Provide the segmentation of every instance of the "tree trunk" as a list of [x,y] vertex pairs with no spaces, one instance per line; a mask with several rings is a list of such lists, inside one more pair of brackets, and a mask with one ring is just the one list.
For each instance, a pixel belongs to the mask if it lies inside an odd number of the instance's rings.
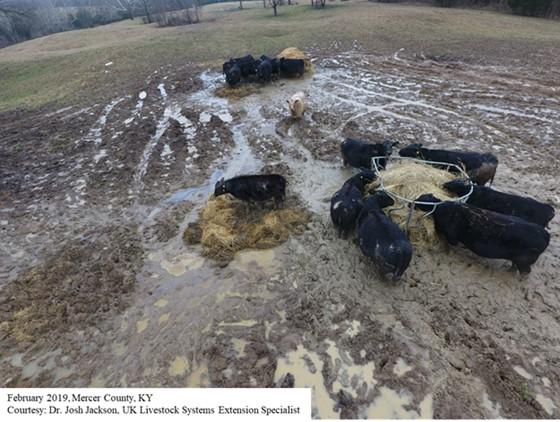
[[242,0],[239,1],[240,4],[239,9],[241,9],[242,11],[243,7]]
[[267,0],[263,0],[263,8],[266,8],[267,6],[267,2],[266,4]]
[[277,13],[277,7],[276,0],[273,0],[272,7],[273,5],[274,16],[275,16],[279,15]]
[[143,0],[143,4],[145,13],[148,21],[148,23],[152,23],[152,20],[147,3],[147,0]]

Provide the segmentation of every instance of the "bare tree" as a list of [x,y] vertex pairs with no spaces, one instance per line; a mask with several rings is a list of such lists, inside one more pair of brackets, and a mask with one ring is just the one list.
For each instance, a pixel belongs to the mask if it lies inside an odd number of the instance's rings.
[[121,13],[124,15],[128,16],[128,18],[132,20],[134,18],[133,13],[136,6],[136,0],[105,0],[104,4],[118,12],[116,13]]
[[18,3],[12,0],[0,0],[0,13],[13,16],[15,15],[24,17],[28,17],[32,11],[32,6],[26,2],[23,1]]
[[149,0],[139,0],[141,3],[141,7],[142,5],[147,21],[147,23],[151,23],[153,22],[152,19],[149,6]]

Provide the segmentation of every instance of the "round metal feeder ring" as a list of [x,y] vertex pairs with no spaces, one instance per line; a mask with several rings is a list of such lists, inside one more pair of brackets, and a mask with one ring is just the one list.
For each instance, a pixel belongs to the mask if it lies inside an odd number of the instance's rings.
[[[441,203],[446,202],[456,202],[465,203],[472,193],[474,189],[473,184],[468,175],[461,167],[455,164],[435,161],[424,160],[411,157],[391,156],[387,157],[383,156],[372,157],[372,169],[380,183],[378,190],[385,192],[389,196],[396,202],[400,202],[403,206],[407,206],[409,209],[406,225],[406,232],[409,230],[415,205],[419,205],[432,206],[432,210],[424,214],[421,218],[424,218],[432,214]],[[403,160],[413,161],[423,164],[434,165],[438,168],[449,171],[450,168],[455,168],[469,183],[469,191],[463,196],[445,201],[433,202],[416,201],[415,199],[406,198],[391,191],[385,187],[384,180],[382,173],[383,170],[379,162],[381,160],[385,160],[387,165],[391,162]]]

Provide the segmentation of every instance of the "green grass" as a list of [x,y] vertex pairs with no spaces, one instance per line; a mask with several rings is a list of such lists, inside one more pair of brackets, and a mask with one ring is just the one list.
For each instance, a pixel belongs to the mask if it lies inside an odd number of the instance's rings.
[[[95,98],[103,92],[116,92],[134,78],[140,80],[164,64],[180,64],[186,61],[205,66],[218,66],[227,57],[246,54],[274,54],[289,46],[305,47],[313,44],[325,47],[336,39],[343,48],[349,48],[355,39],[373,53],[390,54],[400,48],[432,54],[474,55],[498,62],[515,58],[531,63],[532,55],[544,50],[549,57],[560,56],[560,26],[557,22],[474,10],[450,9],[364,2],[329,3],[325,9],[311,8],[309,4],[279,7],[279,17],[273,17],[272,10],[254,7],[241,11],[234,6],[238,3],[212,5],[204,8],[201,24],[171,28],[159,28],[153,25],[144,25],[139,21],[125,21],[97,28],[56,34],[9,47],[0,50],[0,111],[21,106],[35,108],[54,102],[63,104],[76,102],[77,95],[85,101]],[[109,74],[104,73],[108,61],[114,61]]]

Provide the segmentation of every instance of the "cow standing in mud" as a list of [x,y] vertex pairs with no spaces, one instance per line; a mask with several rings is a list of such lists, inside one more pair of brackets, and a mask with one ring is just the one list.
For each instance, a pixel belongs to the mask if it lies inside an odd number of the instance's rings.
[[257,68],[257,77],[259,81],[259,82],[264,83],[270,82],[272,78],[272,64],[270,60],[264,56],[262,56],[266,58],[264,60],[261,56],[261,60]]
[[[372,165],[372,157],[389,157],[392,153],[392,148],[399,143],[398,142],[386,141],[382,143],[370,143],[366,141],[350,138],[346,138],[341,145],[341,153],[344,166],[349,165],[356,168],[370,169]],[[385,168],[386,164],[386,159],[381,159],[377,162],[381,168]]]
[[334,225],[337,229],[340,236],[346,235],[355,228],[357,219],[362,209],[363,205],[362,197],[365,189],[366,184],[371,183],[376,177],[373,171],[365,170],[347,180],[340,189],[335,193],[331,199],[330,212],[331,219]]
[[224,72],[226,81],[230,87],[233,87],[237,85],[241,82],[241,71],[238,65],[234,64],[230,66],[227,66],[227,68]]
[[278,59],[274,58],[272,59],[265,55],[260,56],[260,63],[257,68],[257,76],[260,82],[269,82],[272,78],[272,76],[277,76],[279,73],[279,64]]
[[216,183],[215,188],[214,195],[218,196],[229,193],[238,199],[249,202],[264,202],[272,198],[277,206],[285,200],[286,179],[280,175],[272,174],[270,175],[248,175],[240,176],[225,180],[223,178]]
[[305,63],[303,59],[294,59],[280,58],[279,63],[279,67],[282,74],[287,77],[300,77],[304,75],[305,69]]
[[226,78],[226,82],[231,86],[235,86],[240,82],[242,78],[248,78],[256,75],[258,66],[260,61],[254,59],[251,55],[238,58],[232,58],[223,64],[223,72]]
[[393,205],[395,201],[383,192],[378,192],[365,199],[363,208],[358,218],[357,224],[358,244],[363,254],[373,259],[378,266],[381,273],[384,274],[391,273],[394,281],[399,280],[408,267],[412,257],[413,248],[405,233],[391,220],[383,212],[382,208]]
[[520,273],[529,273],[532,266],[548,246],[551,237],[543,227],[514,216],[506,215],[486,210],[467,204],[449,201],[442,202],[431,194],[418,196],[417,201],[439,204],[434,209],[434,205],[417,204],[416,207],[424,211],[433,211],[436,231],[444,237],[450,245],[456,245],[460,242],[468,249],[480,256],[493,259],[503,259],[512,261],[512,268],[517,268]]
[[305,93],[301,92],[297,92],[287,101],[290,112],[292,118],[302,118],[304,113],[306,110],[306,98]]
[[[541,226],[546,227],[549,222],[555,215],[555,210],[551,205],[543,203],[531,198],[500,192],[485,186],[473,186],[473,191],[467,200],[468,204],[481,208],[499,213],[518,217]],[[463,196],[468,193],[470,186],[465,180],[458,179],[446,183],[442,186],[447,190],[454,193],[459,196]]]
[[[454,151],[424,148],[421,143],[412,144],[400,150],[399,155],[405,157],[412,157],[426,160],[453,164],[463,168],[473,182],[479,185],[484,185],[488,182],[492,183],[494,179],[498,163],[497,157],[489,153],[482,153],[466,151]],[[458,173],[457,169],[450,167],[449,172]],[[434,166],[441,167],[439,164]]]

